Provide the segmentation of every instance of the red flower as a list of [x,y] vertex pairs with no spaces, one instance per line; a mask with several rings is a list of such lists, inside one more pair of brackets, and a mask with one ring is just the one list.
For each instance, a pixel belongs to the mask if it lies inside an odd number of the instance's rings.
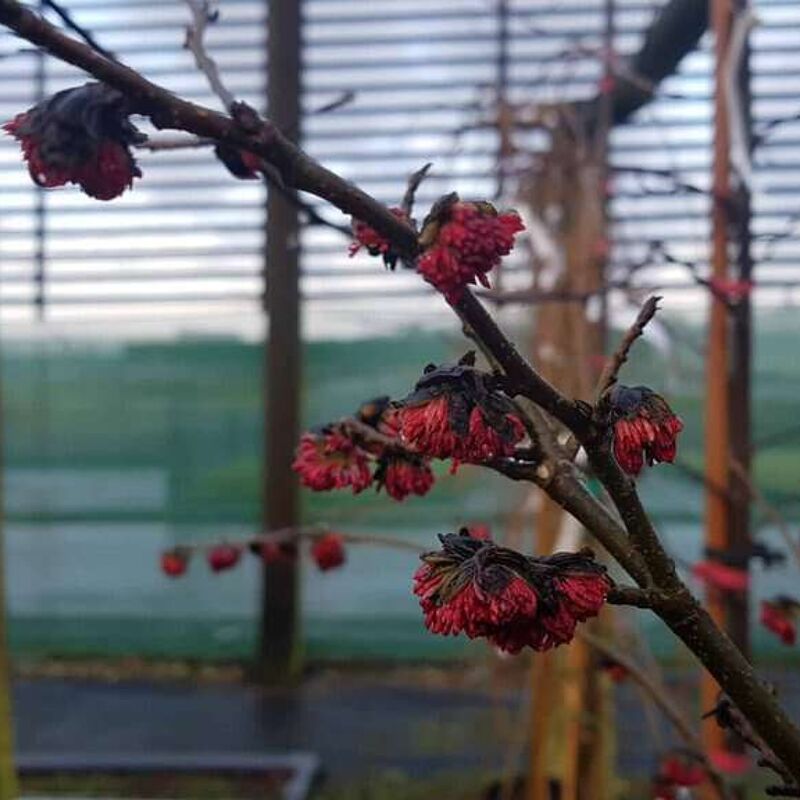
[[424,497],[434,484],[435,480],[433,473],[427,461],[420,458],[411,458],[400,455],[389,455],[382,458],[379,466],[375,474],[375,480],[378,490],[384,486],[388,495],[399,502],[412,494]]
[[397,412],[397,420],[399,424],[401,437],[414,449],[431,457],[450,458],[458,448],[458,439],[451,426],[449,398],[443,394],[419,405],[404,407]]
[[146,139],[129,122],[126,98],[116,90],[99,83],[88,83],[81,87],[60,92],[18,115],[1,127],[19,141],[32,178],[37,185],[48,188],[64,185],[69,182],[79,184],[85,193],[100,200],[111,200],[132,186],[133,178],[142,176],[128,146]]
[[664,399],[645,386],[628,387],[617,385],[609,393],[610,416],[613,423],[613,443],[615,459],[627,474],[638,475],[645,463],[673,462],[677,451],[677,436],[683,428],[683,423],[672,411]]
[[702,765],[694,759],[676,754],[671,754],[662,761],[660,769],[660,775],[664,780],[678,787],[691,787],[701,785],[706,780],[706,772]]
[[311,555],[320,571],[327,571],[338,567],[345,563],[346,557],[346,552],[344,546],[343,538],[337,534],[329,533],[314,539],[311,548]]
[[726,565],[717,561],[700,561],[692,566],[692,573],[695,578],[716,589],[730,592],[745,591],[749,586],[749,575],[747,571]]
[[490,528],[487,524],[481,523],[478,523],[467,526],[466,530],[468,535],[475,539],[485,541],[491,541],[492,537]]
[[207,554],[207,562],[212,571],[216,573],[230,569],[237,565],[241,557],[242,552],[241,548],[233,545],[225,544],[221,544],[213,547]]
[[163,552],[160,557],[160,566],[163,573],[170,577],[179,577],[183,575],[187,572],[190,558],[190,552],[187,548],[177,547],[170,550]]
[[[364,247],[371,256],[382,256],[385,265],[391,269],[395,267],[399,255],[392,251],[390,243],[380,234],[366,223],[356,219],[352,219],[352,229],[355,240],[349,247],[349,256],[352,257]],[[401,221],[409,222],[408,215],[400,207],[391,207],[390,212]]]
[[760,623],[777,636],[787,646],[795,645],[796,639],[796,626],[794,617],[798,608],[798,603],[790,598],[779,597],[772,601],[762,601],[760,612]]
[[468,353],[456,366],[428,367],[412,393],[400,402],[396,415],[400,437],[409,448],[426,456],[444,459],[453,458],[457,462],[481,463],[512,454],[516,445],[525,437],[525,428],[511,400],[494,384],[495,377],[474,368],[474,353]]
[[536,650],[545,650],[571,640],[577,623],[597,614],[611,585],[603,567],[597,564],[587,551],[575,554],[563,553],[543,558],[527,557],[515,551],[472,537],[465,528],[459,533],[440,536],[442,550],[422,555],[423,563],[414,576],[414,593],[418,596],[427,627],[431,632],[444,635],[464,633],[471,638],[484,637],[502,650],[516,654],[527,645]]
[[316,433],[307,433],[302,436],[292,468],[300,475],[302,484],[315,491],[323,491],[350,486],[354,494],[358,494],[371,484],[372,476],[369,469],[367,454],[350,439],[339,431],[331,429]]
[[499,213],[490,203],[461,202],[456,198],[446,198],[434,208],[425,223],[420,239],[425,250],[418,260],[417,269],[425,279],[440,291],[451,304],[458,302],[466,286],[478,282],[489,287],[487,275],[513,248],[515,234],[525,229],[522,220],[515,212]]

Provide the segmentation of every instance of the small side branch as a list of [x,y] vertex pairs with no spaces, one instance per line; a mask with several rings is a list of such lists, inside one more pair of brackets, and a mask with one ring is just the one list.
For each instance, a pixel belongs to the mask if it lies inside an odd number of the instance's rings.
[[635,320],[626,333],[610,360],[605,366],[598,382],[596,396],[598,400],[617,382],[620,369],[627,362],[630,351],[633,345],[643,334],[646,327],[653,318],[658,310],[658,303],[662,298],[658,296],[651,296],[644,303]]
[[401,205],[402,210],[404,211],[408,218],[412,217],[414,203],[417,190],[427,175],[432,166],[431,161],[415,172],[409,177],[406,190]]
[[62,21],[66,27],[75,33],[93,49],[106,58],[113,61],[117,58],[113,53],[105,48],[97,41],[92,32],[77,22],[66,8],[54,0],[42,0],[42,5],[47,8],[50,8]]
[[216,62],[208,53],[205,47],[204,38],[207,27],[218,19],[218,11],[212,9],[210,0],[184,0],[192,15],[192,23],[187,26],[184,47],[193,54],[196,66],[205,75],[212,90],[222,103],[225,110],[230,112],[235,102],[235,98],[222,81]]
[[632,586],[615,586],[609,593],[608,598],[608,602],[613,605],[624,606],[630,606],[643,609],[651,609],[653,606],[653,596],[651,591]]

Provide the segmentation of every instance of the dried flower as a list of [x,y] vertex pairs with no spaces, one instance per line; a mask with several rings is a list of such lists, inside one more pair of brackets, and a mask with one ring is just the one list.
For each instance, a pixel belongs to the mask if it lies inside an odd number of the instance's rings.
[[230,569],[237,565],[241,557],[242,551],[240,547],[228,544],[220,544],[211,548],[207,553],[207,562],[212,571],[216,573]]
[[791,646],[796,643],[796,616],[800,607],[800,603],[791,598],[784,596],[780,596],[771,601],[762,601],[760,611],[760,623],[779,638],[784,645]]
[[474,368],[474,353],[468,353],[456,366],[428,366],[412,392],[398,404],[397,418],[401,439],[411,449],[429,457],[445,459],[452,458],[457,462],[481,463],[512,454],[516,445],[525,436],[525,428],[513,403],[500,389],[494,376]]
[[375,472],[374,479],[378,490],[385,488],[388,495],[398,501],[402,501],[412,494],[424,497],[434,484],[435,478],[427,460],[423,458],[398,454],[387,454],[380,459],[378,467]]
[[187,572],[191,555],[191,551],[187,548],[179,546],[162,553],[160,557],[160,566],[163,573],[168,576],[173,578],[182,576]]
[[721,563],[717,561],[708,560],[698,562],[691,567],[693,576],[707,585],[717,590],[730,592],[745,591],[749,586],[749,575],[747,571]]
[[577,623],[596,615],[604,603],[611,584],[604,567],[596,563],[590,551],[575,553],[558,553],[548,557],[529,557],[487,541],[473,538],[465,528],[460,533],[439,536],[443,549],[422,555],[423,564],[414,575],[414,592],[419,598],[426,625],[431,632],[446,635],[464,633],[471,638],[483,637],[505,652],[516,653],[526,646],[541,651],[571,641]]
[[133,177],[142,177],[130,150],[130,145],[146,139],[130,122],[127,100],[122,93],[101,83],[88,83],[80,87],[59,92],[20,114],[2,127],[19,141],[32,179],[37,185],[48,188],[61,186],[69,182],[79,184],[86,194],[101,200],[113,199],[132,186]]
[[[349,254],[351,258],[364,247],[371,256],[381,256],[386,267],[394,270],[399,256],[392,249],[389,241],[366,223],[360,220],[352,219],[352,228],[355,241],[349,246]],[[390,211],[395,217],[404,222],[410,223],[408,216],[400,207],[391,207]]]
[[677,449],[677,436],[683,428],[683,424],[662,397],[645,386],[628,387],[617,384],[611,389],[607,396],[610,420],[613,426],[613,445],[615,458],[625,472],[632,475],[638,475],[645,463],[651,466],[656,462],[673,462]]
[[436,203],[423,226],[420,242],[424,250],[417,263],[417,270],[453,304],[459,301],[466,286],[478,282],[489,287],[488,273],[500,263],[502,257],[509,254],[514,246],[514,235],[525,228],[517,212],[499,213],[489,202],[461,202],[456,195],[449,195]]
[[367,453],[339,430],[332,428],[303,434],[292,467],[300,476],[303,485],[315,491],[323,491],[350,486],[354,494],[358,494],[371,484],[372,478],[368,464]]
[[343,538],[339,535],[333,533],[329,533],[315,538],[311,547],[311,555],[320,571],[327,571],[338,567],[345,563],[346,555]]

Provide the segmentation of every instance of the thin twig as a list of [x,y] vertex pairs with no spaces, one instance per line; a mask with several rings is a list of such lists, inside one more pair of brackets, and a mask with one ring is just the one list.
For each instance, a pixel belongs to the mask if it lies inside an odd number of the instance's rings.
[[339,96],[328,102],[308,112],[311,115],[320,115],[332,112],[350,103],[355,99],[356,95],[353,90],[344,90]]
[[401,208],[409,219],[412,217],[413,209],[416,193],[420,185],[427,175],[432,166],[431,161],[409,176],[405,193],[401,204]]
[[598,381],[596,392],[596,399],[599,400],[617,382],[620,369],[627,361],[631,349],[636,340],[642,336],[647,325],[654,317],[658,309],[658,303],[662,298],[658,296],[652,296],[645,301],[634,322],[627,331],[616,350],[605,366]]
[[218,20],[218,11],[212,10],[210,0],[184,0],[192,15],[192,22],[186,28],[186,36],[184,46],[193,54],[196,66],[206,77],[210,87],[221,102],[226,111],[230,112],[235,102],[235,97],[227,88],[221,78],[218,67],[215,61],[208,53],[205,47],[204,38],[207,27]]
[[270,543],[285,543],[292,542],[302,539],[313,539],[329,534],[334,533],[344,541],[356,544],[378,545],[413,551],[417,553],[424,553],[428,548],[401,538],[378,534],[365,534],[341,532],[333,529],[327,525],[315,525],[313,526],[287,527],[245,537],[228,538],[224,537],[217,541],[180,545],[181,550],[196,552],[210,552],[220,544],[224,544],[242,548]]
[[97,52],[109,60],[116,60],[114,53],[103,47],[89,30],[75,21],[70,12],[59,3],[54,0],[42,0],[42,5],[49,8],[55,12],[63,22],[66,27],[74,32],[79,36],[91,47]]
[[217,143],[213,139],[194,136],[178,135],[164,135],[166,136],[149,137],[144,141],[133,145],[138,149],[154,152],[163,151],[168,151],[184,149],[193,149],[213,146]]

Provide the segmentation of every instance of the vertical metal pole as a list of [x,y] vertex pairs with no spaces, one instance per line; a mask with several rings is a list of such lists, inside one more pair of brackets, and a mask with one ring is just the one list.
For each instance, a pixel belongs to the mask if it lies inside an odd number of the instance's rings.
[[[711,272],[714,279],[725,282],[729,278],[728,233],[730,198],[730,136],[726,92],[725,69],[731,36],[732,20],[731,6],[728,0],[711,0],[711,21],[715,36],[715,86],[713,175]],[[712,296],[709,322],[705,417],[706,438],[705,443],[706,476],[709,486],[727,486],[730,464],[728,387],[729,383],[728,311],[722,299]],[[729,545],[730,506],[727,493],[706,491],[706,546],[725,552]],[[707,753],[725,747],[725,735],[712,718],[703,724],[703,738]],[[728,608],[722,594],[709,593],[706,602],[709,612],[724,629],[728,629]],[[708,673],[704,673],[701,692],[703,710],[713,707],[718,691],[718,685]]]
[[[296,208],[283,194],[271,189],[267,199],[265,308],[268,320],[268,337],[265,349],[265,472],[263,490],[263,526],[268,530],[296,525],[298,521],[298,489],[291,465],[299,433],[301,358],[299,283],[299,222]],[[263,566],[263,582],[258,666],[261,680],[281,683],[292,678],[300,665],[300,641],[298,631],[298,571],[296,563],[288,560]],[[301,0],[273,0],[269,4],[269,45],[268,109],[271,120],[286,134],[300,131],[300,94]]]

